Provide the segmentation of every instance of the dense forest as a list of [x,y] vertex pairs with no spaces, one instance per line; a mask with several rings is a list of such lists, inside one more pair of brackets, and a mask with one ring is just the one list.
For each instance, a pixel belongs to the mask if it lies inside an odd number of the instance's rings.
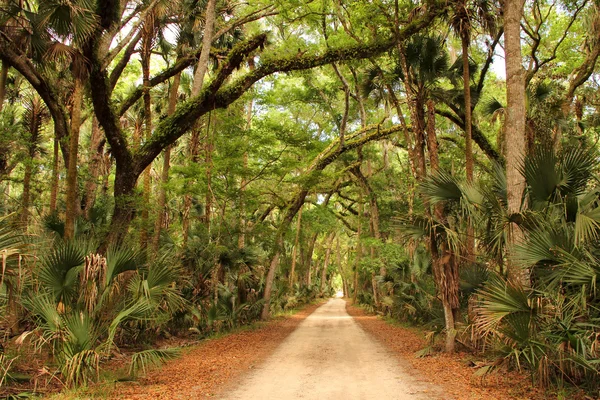
[[24,378],[19,366],[35,358],[67,388],[92,383],[113,355],[131,348],[131,375],[174,356],[176,351],[151,346],[161,338],[180,335],[202,338],[262,319],[337,292],[375,313],[423,327],[439,339],[438,351],[460,350],[489,356],[477,373],[482,376],[502,367],[527,371],[536,385],[547,387],[568,384],[598,395],[600,364],[600,302],[596,288],[600,265],[600,198],[598,141],[600,137],[600,3],[596,0],[371,0],[0,0],[0,337],[0,386]]

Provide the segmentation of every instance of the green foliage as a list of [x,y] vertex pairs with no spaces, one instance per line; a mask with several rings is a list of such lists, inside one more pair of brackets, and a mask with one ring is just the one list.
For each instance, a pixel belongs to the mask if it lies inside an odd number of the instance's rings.
[[[106,257],[92,253],[94,242],[81,240],[68,242],[57,242],[43,259],[37,275],[39,289],[24,298],[23,302],[36,326],[40,347],[49,346],[66,384],[70,386],[78,386],[98,377],[101,360],[127,335],[125,328],[129,330],[137,325],[143,331],[144,324],[153,323],[158,327],[163,326],[178,312],[188,307],[174,285],[178,280],[178,270],[169,262],[173,259],[167,254],[149,264],[144,262],[140,252],[129,248],[110,248]],[[145,369],[148,364],[167,358],[167,352],[145,352],[132,359],[132,370]]]

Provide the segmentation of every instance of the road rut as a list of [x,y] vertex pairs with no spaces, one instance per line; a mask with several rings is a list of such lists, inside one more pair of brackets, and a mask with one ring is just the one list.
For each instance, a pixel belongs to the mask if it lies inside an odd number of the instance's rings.
[[418,375],[387,351],[385,347],[363,331],[345,309],[345,301],[341,299],[331,299],[308,317],[297,328],[275,351],[267,360],[242,378],[238,385],[221,396],[222,400],[296,399],[450,399],[439,387],[431,385],[419,379]]

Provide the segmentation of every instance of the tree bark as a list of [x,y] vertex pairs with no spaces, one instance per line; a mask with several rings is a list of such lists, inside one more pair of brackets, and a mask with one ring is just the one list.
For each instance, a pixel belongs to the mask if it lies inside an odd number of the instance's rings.
[[59,178],[59,147],[58,138],[54,135],[53,146],[53,152],[52,175],[51,185],[50,202],[50,213],[52,214],[56,213],[58,192]]
[[[189,237],[190,223],[190,216],[192,205],[192,195],[187,193],[184,197],[184,201],[182,219],[182,233],[183,237],[182,246],[185,249],[187,245]],[[200,131],[200,127],[195,127],[192,131],[189,144],[189,151],[190,161],[194,163],[198,163],[199,151]]]
[[[472,144],[472,109],[470,83],[469,58],[469,50],[470,40],[468,32],[461,32],[462,55],[463,71],[463,79],[465,119],[465,144],[466,172],[467,184],[472,184],[474,176],[474,158]],[[471,263],[475,262],[474,230],[471,219],[467,217],[466,257],[467,261]]]
[[[152,101],[150,91],[150,65],[155,29],[155,16],[153,11],[147,16],[143,26],[141,57],[143,85],[144,124],[144,142],[148,141],[152,135]],[[141,248],[145,249],[148,244],[149,215],[151,183],[151,163],[144,169],[143,176],[143,205],[141,211],[141,222],[139,238]]]
[[69,151],[67,175],[65,225],[64,234],[65,239],[73,239],[75,232],[75,224],[78,212],[77,196],[78,198],[77,177],[78,147],[79,143],[79,136],[81,124],[81,111],[83,99],[83,82],[76,72],[74,80],[74,87],[72,96],[73,100],[73,104],[71,112],[71,123],[69,143]]
[[[264,302],[263,309],[261,315],[261,320],[268,320],[270,317],[270,302],[273,280],[274,282],[275,273],[278,267],[280,254],[277,250],[274,255],[271,259],[265,283],[265,290],[263,296]],[[280,243],[276,243],[276,246],[283,246],[283,242],[278,242]]]
[[[454,316],[455,310],[459,308],[458,297],[459,284],[458,275],[458,265],[455,254],[449,246],[446,239],[442,238],[441,243],[438,243],[438,239],[433,229],[430,235],[430,247],[434,276],[438,292],[442,302],[444,313],[446,333],[446,340],[445,351],[449,353],[454,352],[455,346],[455,338],[456,334]],[[430,161],[431,172],[435,174],[439,171],[439,155],[438,146],[435,128],[435,106],[433,100],[428,100],[427,105],[428,114],[427,127],[427,139]],[[442,203],[437,203],[434,209],[436,224],[446,224],[446,218]]]
[[[238,239],[238,248],[242,249],[245,247],[246,233],[247,226],[246,215],[246,202],[245,195],[247,182],[244,176],[240,183],[240,231]],[[254,99],[250,99],[246,115],[246,131],[250,131],[252,124],[253,100]],[[247,171],[248,167],[248,152],[244,150],[243,159],[243,163],[244,171]],[[254,61],[249,62],[249,66],[252,70],[254,68]],[[246,134],[243,139],[247,140]]]
[[354,283],[353,300],[353,304],[356,304],[358,291],[358,274],[361,260],[362,256],[362,246],[361,242],[362,236],[362,216],[363,214],[362,195],[358,205],[359,209],[357,219],[358,220],[357,227],[357,241],[355,262],[354,271]]
[[89,175],[90,175],[85,187],[84,215],[89,220],[91,211],[95,204],[98,181],[104,160],[104,149],[105,141],[104,136],[100,128],[97,118],[94,117],[92,123],[92,131],[90,149],[91,155],[91,159],[89,162]]
[[326,285],[326,280],[327,270],[331,253],[331,249],[334,237],[335,237],[335,232],[330,234],[330,235],[325,244],[326,248],[326,251],[322,268],[321,272],[320,293],[322,297],[325,293]]
[[204,221],[210,241],[211,233],[211,224],[213,201],[212,185],[213,153],[214,129],[211,125],[212,113],[209,113],[206,131],[205,156],[205,169],[207,188],[205,196],[205,210]]
[[[525,180],[519,170],[525,155],[525,134],[526,108],[525,85],[525,71],[522,65],[520,27],[523,12],[524,0],[506,0],[504,4],[505,57],[507,98],[505,139],[506,143],[506,170],[507,192],[507,206],[509,215],[519,213],[522,207],[522,198],[525,187]],[[508,272],[511,278],[526,285],[529,279],[512,260],[512,248],[523,240],[523,235],[519,227],[515,223],[510,223],[507,243],[508,257]]]
[[314,233],[310,240],[309,246],[307,251],[305,260],[304,264],[307,271],[307,278],[306,280],[307,286],[311,286],[312,282],[312,259],[316,242],[318,238],[319,233]]
[[9,68],[10,68],[7,62],[3,61],[0,68],[0,112],[2,111],[6,93],[6,85],[8,74]]
[[[152,249],[154,253],[158,252],[160,241],[160,236],[165,219],[166,191],[166,184],[168,183],[169,177],[171,147],[167,147],[164,152],[163,157],[163,165],[161,177],[161,184],[159,189],[157,215],[155,223],[154,234],[152,242]],[[174,78],[170,89],[167,115],[172,115],[175,110],[177,103],[178,92],[180,84],[181,73],[178,73]]]
[[30,199],[30,192],[32,172],[33,168],[32,163],[34,162],[33,158],[29,158],[25,164],[25,169],[23,183],[23,190],[21,200],[22,209],[21,216],[21,222],[25,230],[28,226],[29,215]]
[[193,81],[192,92],[192,98],[198,95],[202,89],[209,62],[210,50],[214,33],[214,27],[216,16],[215,12],[216,0],[208,0],[205,13],[205,22],[203,36],[202,47]]
[[290,287],[293,287],[295,280],[295,273],[297,257],[300,235],[301,224],[302,212],[302,206],[298,212],[296,231],[294,246],[292,252],[291,268],[290,273],[289,281]]
[[[204,85],[204,81],[208,68],[210,51],[214,30],[216,0],[208,0],[205,13],[205,22],[203,36],[202,48],[194,75],[191,97],[197,97],[201,92]],[[190,224],[190,216],[192,201],[191,195],[186,195],[184,200],[183,225],[183,248],[187,246]],[[190,155],[193,162],[197,162],[198,160],[200,125],[198,121],[195,121],[190,145]],[[205,221],[208,228],[210,223],[210,204],[205,204]],[[210,153],[208,147],[205,147],[206,153],[206,159],[208,159]],[[207,168],[207,179],[210,179],[210,175],[209,168]],[[209,190],[205,199],[209,200]],[[208,133],[210,129],[210,122],[207,128]]]

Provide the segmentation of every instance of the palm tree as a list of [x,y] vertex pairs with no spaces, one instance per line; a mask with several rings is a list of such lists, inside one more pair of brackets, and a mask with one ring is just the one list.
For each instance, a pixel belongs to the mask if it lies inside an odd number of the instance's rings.
[[452,3],[452,13],[450,17],[450,25],[461,41],[462,52],[461,56],[464,99],[465,123],[465,146],[466,172],[467,182],[471,183],[473,180],[473,174],[474,166],[472,144],[472,113],[471,90],[470,84],[471,80],[470,68],[469,51],[472,33],[474,29],[474,25],[478,23],[488,32],[493,33],[496,27],[495,16],[491,9],[491,5],[489,1],[479,1],[457,0]]
[[34,168],[35,158],[40,151],[41,133],[43,125],[48,116],[47,110],[38,96],[32,95],[24,104],[25,111],[22,117],[21,122],[23,128],[25,139],[25,145],[27,149],[27,159],[25,162],[25,170],[23,182],[21,221],[25,229],[27,228],[29,215],[31,180],[35,170]]
[[[464,99],[465,125],[465,157],[466,161],[465,165],[467,182],[472,184],[474,169],[474,163],[472,141],[472,121],[471,80],[469,56],[469,49],[473,27],[477,21],[488,31],[492,32],[495,28],[495,19],[494,15],[490,10],[490,3],[487,1],[480,1],[470,2],[466,0],[458,0],[453,3],[453,13],[450,18],[450,24],[455,33],[460,37],[462,50],[462,74]],[[471,262],[475,262],[475,249],[472,224],[468,220],[467,233],[467,259]]]

